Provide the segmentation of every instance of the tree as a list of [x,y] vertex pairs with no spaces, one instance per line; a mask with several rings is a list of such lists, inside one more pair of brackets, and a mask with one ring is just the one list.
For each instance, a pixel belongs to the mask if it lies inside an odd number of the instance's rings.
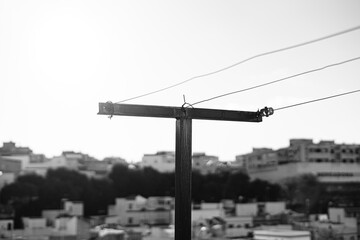
[[249,193],[248,195],[250,179],[248,175],[246,173],[240,172],[236,172],[230,174],[224,188],[224,192],[223,197],[227,199],[233,199],[236,201],[238,200],[240,196],[244,197],[245,198],[249,198]]
[[114,192],[112,184],[109,179],[90,179],[87,187],[85,190],[85,196],[87,196],[83,199],[84,205],[84,213],[86,216],[95,215],[106,215],[109,204],[114,204]]
[[317,202],[319,202],[321,195],[324,191],[322,186],[314,175],[309,174],[302,175],[286,179],[283,184],[284,189],[286,198],[289,199],[290,207],[296,210],[304,212],[313,212]]
[[274,201],[279,200],[280,197],[281,199],[282,194],[282,190],[279,184],[272,184],[266,181],[258,179],[256,179],[250,183],[248,194],[248,197],[252,199],[256,199],[258,201]]

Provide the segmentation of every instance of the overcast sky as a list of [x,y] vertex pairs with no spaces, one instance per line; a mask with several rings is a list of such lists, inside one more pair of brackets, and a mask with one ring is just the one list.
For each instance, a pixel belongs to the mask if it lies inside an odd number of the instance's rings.
[[[97,115],[99,102],[115,102],[152,91],[204,74],[218,70],[255,55],[318,38],[360,25],[360,0],[230,1],[213,0],[195,1],[107,1],[72,0],[66,1],[45,0],[21,1],[0,0],[0,142],[12,141],[21,146],[28,146],[36,153],[42,153],[49,157],[56,156],[67,150],[79,151],[101,159],[107,156],[120,156],[129,161],[140,161],[143,154],[175,150],[175,120],[132,117],[114,117],[110,120],[105,116]],[[275,149],[288,146],[290,138],[312,138],[316,142],[323,140],[333,140],[339,143],[360,144],[360,92],[350,95],[277,111],[260,123],[225,122],[193,120],[193,152],[202,152],[219,156],[220,160],[234,160],[236,155],[251,152],[253,147],[266,147]],[[184,94],[187,102],[192,103],[225,93],[250,87],[313,69],[360,56],[360,29],[343,35],[298,48],[257,58],[222,72],[188,82],[175,88],[131,101],[126,103],[153,105],[182,106]],[[242,93],[236,94],[199,104],[194,107],[254,111],[265,106],[277,108],[344,92],[360,89],[360,60],[345,64]]]

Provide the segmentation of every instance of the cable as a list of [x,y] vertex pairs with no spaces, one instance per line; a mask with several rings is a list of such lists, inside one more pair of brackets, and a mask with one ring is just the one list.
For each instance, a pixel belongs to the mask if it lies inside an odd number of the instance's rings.
[[356,58],[349,59],[341,62],[335,63],[328,65],[315,69],[310,70],[300,73],[283,78],[276,80],[272,81],[262,84],[247,88],[231,92],[223,94],[213,97],[196,102],[191,104],[192,106],[205,102],[213,100],[219,98],[238,93],[250,90],[272,84],[283,81],[300,76],[308,74],[314,72],[324,70],[324,69],[340,65],[350,62],[355,61],[360,59],[360,57],[356,57]]
[[360,89],[359,89],[357,90],[356,90],[335,95],[330,96],[326,97],[313,100],[308,101],[295,104],[282,107],[280,107],[273,110],[276,111],[297,106],[306,104],[310,103],[324,100],[337,97],[345,95],[352,94],[358,92],[360,92]]
[[116,102],[117,103],[127,102],[128,101],[140,98],[160,92],[167,90],[186,83],[196,79],[212,75],[229,69],[241,64],[257,58],[276,53],[284,51],[303,46],[318,42],[324,40],[344,34],[354,31],[358,30],[360,29],[360,25],[341,31],[312,40],[297,44],[271,51],[258,54],[240,61],[226,67],[207,73],[195,76],[185,80],[169,86],[153,91],[143,94],[129,98]]

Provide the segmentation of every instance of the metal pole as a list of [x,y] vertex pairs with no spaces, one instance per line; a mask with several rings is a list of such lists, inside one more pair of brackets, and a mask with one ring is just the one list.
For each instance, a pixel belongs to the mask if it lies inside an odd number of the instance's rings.
[[175,168],[175,240],[191,240],[191,196],[192,152],[191,146],[192,134],[192,121],[190,118],[182,117],[176,120],[176,145]]

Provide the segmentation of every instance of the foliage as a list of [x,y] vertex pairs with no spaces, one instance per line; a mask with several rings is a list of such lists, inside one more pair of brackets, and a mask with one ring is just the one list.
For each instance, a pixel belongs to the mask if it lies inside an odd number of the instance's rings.
[[[174,196],[175,190],[175,173],[161,173],[151,168],[133,168],[123,165],[115,165],[107,176],[101,179],[89,178],[82,174],[76,171],[63,168],[49,170],[46,176],[30,175],[19,176],[15,182],[4,187],[1,192],[0,203],[13,205],[16,212],[16,227],[21,226],[21,216],[40,216],[43,209],[61,209],[63,200],[80,201],[84,202],[84,212],[85,216],[106,214],[109,205],[114,204],[116,197],[126,197],[132,195],[141,195],[145,197],[154,196]],[[224,172],[202,175],[198,172],[194,171],[192,174],[192,191],[193,201],[198,202],[218,202],[225,198],[238,201],[240,196],[243,200],[249,200],[256,199],[260,201],[271,200],[277,200],[281,197],[280,193],[279,186],[261,180],[250,181],[250,178],[244,172]]]
[[324,193],[323,185],[320,184],[315,176],[311,174],[305,174],[287,179],[283,182],[283,188],[287,199],[288,199],[290,207],[295,210],[308,213],[312,212],[316,212],[317,205],[320,201],[321,197]]

